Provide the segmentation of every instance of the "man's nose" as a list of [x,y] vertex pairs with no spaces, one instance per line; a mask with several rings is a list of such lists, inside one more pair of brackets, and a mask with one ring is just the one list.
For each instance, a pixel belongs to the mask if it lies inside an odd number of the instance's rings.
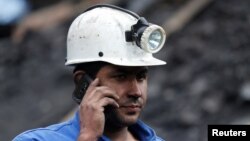
[[142,92],[140,88],[140,84],[138,82],[136,78],[133,78],[130,82],[129,89],[129,93],[128,91],[129,96],[137,97],[141,97],[142,96]]

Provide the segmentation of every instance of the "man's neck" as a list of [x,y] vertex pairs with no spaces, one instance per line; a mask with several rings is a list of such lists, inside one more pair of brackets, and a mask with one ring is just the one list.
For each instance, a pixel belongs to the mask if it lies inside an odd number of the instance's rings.
[[113,141],[137,141],[137,140],[133,135],[128,129],[128,127],[122,127],[124,128],[115,129],[114,131],[114,128],[111,128],[113,130],[107,130],[110,129],[110,128],[106,128],[104,132],[105,135]]

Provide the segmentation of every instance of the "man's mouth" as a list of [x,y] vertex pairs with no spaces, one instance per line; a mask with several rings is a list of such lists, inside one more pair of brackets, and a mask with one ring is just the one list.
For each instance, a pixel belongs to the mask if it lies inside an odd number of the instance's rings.
[[141,105],[137,104],[130,104],[132,105],[127,105],[121,106],[119,107],[130,108],[141,108]]
[[126,111],[133,112],[137,112],[141,111],[142,106],[138,104],[131,104],[129,105],[124,105],[120,106],[121,109],[125,109]]

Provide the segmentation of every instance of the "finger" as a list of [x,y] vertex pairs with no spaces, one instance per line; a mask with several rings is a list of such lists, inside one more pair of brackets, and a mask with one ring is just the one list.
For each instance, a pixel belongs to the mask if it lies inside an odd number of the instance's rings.
[[101,97],[102,96],[103,97],[107,97],[115,99],[117,102],[119,100],[119,96],[117,95],[116,91],[113,90],[108,87],[104,86],[103,86],[101,90],[103,90],[102,93]]
[[99,79],[100,78],[96,78],[95,80],[91,82],[89,86],[87,91],[91,91],[98,86],[100,82]]
[[109,105],[113,106],[117,108],[119,108],[119,104],[112,98],[106,97],[102,99],[99,101],[100,106],[104,107]]
[[96,97],[96,99],[102,99],[103,97],[107,97],[112,98],[118,101],[119,99],[119,97],[115,91],[106,86],[98,86],[100,87],[96,87],[93,91],[94,94],[91,95],[91,97]]

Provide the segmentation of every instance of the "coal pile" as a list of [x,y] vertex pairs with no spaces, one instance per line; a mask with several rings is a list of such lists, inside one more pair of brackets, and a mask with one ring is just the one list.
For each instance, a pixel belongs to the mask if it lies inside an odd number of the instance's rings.
[[194,18],[192,22],[187,25],[184,29],[171,36],[167,43],[167,47],[158,56],[166,58],[168,64],[161,69],[157,68],[153,68],[152,84],[151,91],[152,97],[149,101],[148,108],[145,112],[144,118],[158,128],[159,132],[167,139],[173,141],[203,141],[207,140],[207,124],[250,124],[250,118],[249,110],[250,106],[250,47],[250,2],[246,0],[232,1],[234,0],[220,0],[213,3],[201,13]]
[[[168,40],[164,49],[159,53],[156,56],[167,61],[169,65],[158,67],[154,67],[150,69],[149,96],[149,100],[141,118],[155,129],[158,135],[170,141],[207,141],[207,124],[250,124],[250,118],[249,110],[250,106],[250,47],[250,1],[246,0],[216,0],[199,14],[181,30],[171,35]],[[11,140],[14,136],[23,131],[32,128],[44,126],[57,122],[76,105],[71,98],[71,94],[73,90],[72,69],[64,66],[66,42],[66,34],[70,23],[66,23],[53,28],[37,33],[29,33],[27,38],[21,44],[15,45],[8,38],[0,40],[0,104],[1,108],[0,113],[0,134],[1,140]],[[144,11],[143,16],[147,17],[159,24],[163,23],[166,17],[174,13],[176,9],[180,8],[182,4],[170,4],[164,1],[159,1]]]
[[13,45],[9,39],[0,40],[0,53],[1,57],[0,64],[0,103],[1,107],[0,116],[0,126],[1,124],[0,132],[1,140],[10,140],[19,133],[27,129],[46,125],[57,122],[75,106],[75,104],[71,99],[71,95],[73,88],[73,82],[71,76],[72,70],[64,66],[65,46],[67,28],[65,27],[58,27],[55,29],[40,33],[30,33],[27,40],[26,40],[20,45]]

